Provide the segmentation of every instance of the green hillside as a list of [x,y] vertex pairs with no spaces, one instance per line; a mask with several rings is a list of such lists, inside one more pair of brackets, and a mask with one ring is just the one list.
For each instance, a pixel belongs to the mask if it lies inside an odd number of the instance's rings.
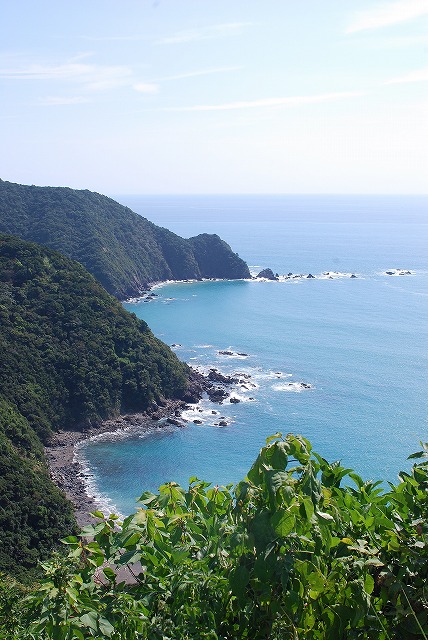
[[164,343],[155,338],[145,322],[128,313],[81,265],[52,250],[8,236],[0,235],[0,564],[0,570],[12,565],[31,566],[37,556],[52,547],[52,542],[71,527],[73,520],[70,506],[48,478],[42,447],[54,429],[84,428],[125,411],[145,410],[155,401],[181,397],[187,389],[189,370]]
[[178,280],[211,277],[234,279],[251,277],[246,263],[234,253],[229,246],[215,235],[204,234],[188,240],[182,238],[166,229],[157,226],[106,196],[84,190],[20,185],[0,180],[0,232],[9,234],[53,248],[81,263],[111,293],[120,299],[137,295],[151,283],[171,279]]

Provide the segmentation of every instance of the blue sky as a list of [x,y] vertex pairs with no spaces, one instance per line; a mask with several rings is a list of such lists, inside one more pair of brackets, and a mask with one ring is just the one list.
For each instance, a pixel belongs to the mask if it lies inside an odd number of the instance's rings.
[[19,183],[84,188],[108,194],[181,193],[427,193],[428,177],[428,0],[121,0],[75,0],[71,2],[44,0],[0,0],[1,178]]

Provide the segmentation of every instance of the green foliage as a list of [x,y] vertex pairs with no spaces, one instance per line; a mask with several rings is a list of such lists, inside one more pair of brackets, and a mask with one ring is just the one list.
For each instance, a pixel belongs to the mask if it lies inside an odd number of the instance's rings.
[[34,585],[31,587],[25,586],[12,577],[0,573],[0,639],[13,637],[13,630],[18,627],[22,618],[23,606],[23,602],[26,596],[30,594],[34,589]]
[[0,234],[0,290],[4,294],[0,305],[1,323],[0,382],[2,397],[15,407],[43,440],[52,429],[91,425],[124,411],[135,409],[144,410],[154,401],[164,397],[177,397],[185,391],[188,367],[180,362],[167,346],[155,338],[145,322],[128,313],[79,265],[53,251]]
[[206,255],[202,254],[195,244],[196,239],[186,240],[167,230],[157,226],[111,199],[96,193],[71,189],[20,185],[0,180],[0,232],[9,234],[50,247],[79,262],[111,293],[120,299],[137,295],[150,283],[172,279],[189,279],[205,277],[234,278],[249,278],[250,274],[247,265],[224,243],[216,236],[203,236],[209,255],[209,270],[206,264]]
[[39,557],[47,554],[59,538],[72,528],[72,508],[51,482],[46,470],[42,443],[46,443],[53,430],[95,426],[103,420],[127,411],[143,411],[156,401],[180,397],[186,390],[189,370],[166,345],[154,337],[146,323],[125,311],[119,302],[107,293],[82,266],[51,250],[0,233],[0,570],[10,570],[14,567],[27,568],[35,565]]
[[25,574],[35,566],[40,557],[47,557],[58,544],[58,540],[64,533],[76,529],[71,506],[59,490],[50,480],[43,463],[32,457],[20,455],[9,439],[0,433],[0,570],[13,572],[16,577],[25,578]]
[[190,243],[197,260],[202,277],[207,278],[220,278],[229,279],[249,277],[249,273],[243,274],[242,261],[237,254],[233,253],[229,245],[217,235],[213,234],[201,234],[191,238],[187,241]]
[[[245,479],[235,487],[216,487],[192,477],[187,491],[173,482],[160,487],[158,494],[144,493],[141,497],[143,508],[120,523],[114,515],[107,519],[97,511],[99,523],[63,540],[70,550],[67,563],[59,558],[45,566],[45,579],[26,601],[20,624],[16,626],[13,637],[64,640],[93,638],[119,640],[135,638],[162,639],[290,639],[294,640],[403,639],[427,638],[428,504],[428,461],[416,462],[410,474],[401,474],[399,484],[382,493],[377,483],[365,482],[356,474],[311,452],[310,442],[301,437],[276,435],[269,439]],[[128,576],[134,576],[133,584],[125,584],[118,570],[128,566]],[[427,447],[417,457],[427,457]]]

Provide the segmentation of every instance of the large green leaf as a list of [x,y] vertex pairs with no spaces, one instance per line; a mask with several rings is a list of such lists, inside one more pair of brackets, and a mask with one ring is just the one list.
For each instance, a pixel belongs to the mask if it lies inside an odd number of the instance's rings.
[[283,537],[287,536],[294,531],[295,527],[296,518],[294,513],[287,510],[278,510],[271,518],[271,524],[277,535]]
[[231,588],[233,593],[237,596],[241,598],[243,597],[250,578],[249,570],[245,566],[241,565],[236,568],[231,574],[229,579]]

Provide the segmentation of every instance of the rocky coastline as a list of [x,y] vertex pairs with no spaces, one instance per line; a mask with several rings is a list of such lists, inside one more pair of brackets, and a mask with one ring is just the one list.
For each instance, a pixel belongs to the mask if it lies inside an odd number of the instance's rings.
[[65,430],[56,432],[51,438],[49,444],[45,448],[45,452],[51,479],[72,503],[78,525],[82,527],[94,521],[89,514],[100,508],[95,496],[88,495],[84,473],[81,465],[76,459],[76,446],[82,442],[96,436],[106,433],[124,432],[136,426],[140,430],[153,430],[155,420],[175,415],[187,405],[181,401],[167,401],[164,406],[142,413],[121,415],[113,419],[107,420],[97,427],[92,427],[84,431],[74,430]]
[[186,422],[181,419],[182,412],[189,408],[189,404],[195,404],[206,394],[211,401],[221,404],[229,395],[226,388],[236,382],[236,378],[223,375],[213,368],[207,377],[194,370],[191,371],[188,389],[182,398],[170,400],[161,400],[153,404],[146,412],[121,415],[103,422],[99,425],[90,427],[83,430],[61,430],[52,435],[48,444],[45,448],[45,454],[51,479],[72,503],[78,525],[82,527],[94,521],[90,513],[100,508],[97,498],[88,494],[84,470],[76,458],[76,446],[84,441],[102,434],[131,431],[138,428],[139,432],[151,431],[155,428],[162,428],[166,425],[184,426]]
[[[182,398],[173,400],[161,400],[142,413],[120,415],[95,426],[85,429],[63,430],[53,434],[45,450],[50,476],[53,481],[72,503],[78,525],[82,527],[93,520],[89,514],[101,507],[96,496],[88,494],[88,485],[84,470],[76,457],[76,446],[86,440],[103,434],[130,431],[137,428],[139,432],[148,432],[168,426],[184,427],[187,421],[181,414],[192,406],[196,405],[203,396],[208,397],[210,401],[219,404],[226,402],[234,404],[242,401],[231,394],[231,388],[245,383],[244,374],[225,375],[213,367],[204,375],[195,370],[191,370],[188,389]],[[328,278],[347,277],[356,278],[356,274],[345,274],[337,272],[324,272],[319,276],[288,273],[284,276],[276,274],[270,269],[264,269],[253,280],[279,280],[299,278]],[[283,385],[285,391],[298,391],[312,389],[312,385],[302,382],[289,382]],[[393,276],[411,275],[412,271],[398,268],[385,271],[382,275]],[[219,355],[235,357],[248,357],[246,353],[227,350],[220,350]],[[162,284],[152,284],[145,294],[150,300],[158,296],[150,290]],[[218,427],[228,426],[228,422],[219,417]],[[201,422],[195,412],[195,423]]]

